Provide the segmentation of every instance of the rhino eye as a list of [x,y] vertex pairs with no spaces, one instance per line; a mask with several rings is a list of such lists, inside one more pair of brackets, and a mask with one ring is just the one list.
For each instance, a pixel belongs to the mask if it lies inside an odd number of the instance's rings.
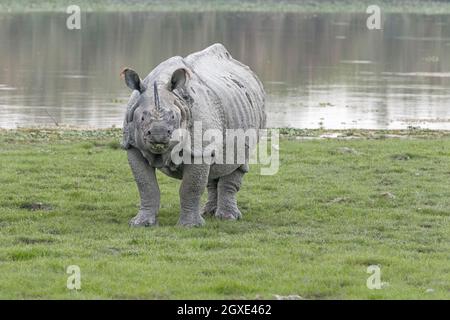
[[172,115],[172,120],[176,118],[174,117],[176,116]]
[[141,121],[144,121],[144,116],[142,116],[141,119]]

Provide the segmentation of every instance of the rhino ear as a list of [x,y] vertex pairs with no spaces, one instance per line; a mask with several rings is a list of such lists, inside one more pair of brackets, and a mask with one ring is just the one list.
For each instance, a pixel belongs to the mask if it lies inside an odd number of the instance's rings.
[[145,87],[142,82],[139,76],[134,70],[127,68],[125,68],[121,73],[121,77],[124,78],[126,84],[129,88],[133,90],[137,90],[141,93],[145,91]]
[[176,89],[185,85],[187,81],[188,75],[188,73],[186,69],[184,68],[179,68],[173,72],[171,79],[169,83],[169,90],[172,91]]

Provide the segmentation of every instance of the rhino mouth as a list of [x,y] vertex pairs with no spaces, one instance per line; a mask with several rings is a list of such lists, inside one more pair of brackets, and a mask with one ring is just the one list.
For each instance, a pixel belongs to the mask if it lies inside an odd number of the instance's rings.
[[150,144],[150,149],[153,153],[160,154],[165,152],[169,148],[169,144],[167,143],[152,143],[154,144]]

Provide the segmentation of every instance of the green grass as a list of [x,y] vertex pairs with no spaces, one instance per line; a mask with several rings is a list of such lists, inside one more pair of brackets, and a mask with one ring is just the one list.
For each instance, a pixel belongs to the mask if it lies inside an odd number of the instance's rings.
[[[280,172],[273,176],[259,176],[257,166],[252,167],[239,194],[239,204],[245,218],[234,223],[209,218],[205,227],[189,229],[174,226],[179,218],[178,182],[158,174],[163,197],[159,228],[128,228],[127,221],[137,213],[139,198],[124,152],[118,148],[120,130],[92,131],[58,131],[20,130],[0,132],[0,298],[61,298],[66,299],[105,298],[141,298],[145,299],[176,298],[270,298],[279,295],[297,295],[309,299],[413,299],[450,299],[450,138],[443,134],[414,136],[407,132],[404,139],[363,138],[359,139],[295,140],[292,133],[280,141]],[[389,284],[380,290],[369,290],[366,286],[368,265],[380,265],[381,280]],[[81,269],[81,291],[70,291],[66,287],[68,265],[78,265]]]
[[278,0],[195,0],[188,1],[182,0],[100,0],[96,1],[82,0],[0,0],[0,12],[60,11],[65,12],[67,6],[75,4],[80,6],[83,12],[108,11],[158,11],[190,11],[195,12],[218,11],[249,12],[319,12],[323,13],[342,12],[357,12],[364,13],[369,5],[376,4],[382,8],[383,12],[400,13],[418,13],[433,14],[450,13],[450,3],[441,1],[407,0],[380,0],[375,3],[371,0],[286,0],[282,1]]

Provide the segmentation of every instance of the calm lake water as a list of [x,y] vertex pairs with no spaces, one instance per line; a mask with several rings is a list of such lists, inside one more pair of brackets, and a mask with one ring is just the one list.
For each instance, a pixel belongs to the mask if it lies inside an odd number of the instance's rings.
[[366,27],[366,14],[323,14],[201,13],[95,13],[82,15],[82,30],[67,30],[65,13],[34,13],[30,14],[0,14],[0,127],[7,128],[54,124],[54,119],[61,124],[100,127],[121,126],[126,102],[130,93],[118,75],[124,66],[132,67],[144,76],[160,62],[174,55],[186,55],[216,42],[222,42],[235,58],[250,66],[261,78],[268,94],[267,103],[268,123],[269,127],[324,128],[404,128],[411,126],[440,129],[450,129],[450,16],[384,15],[383,30],[370,31]]

